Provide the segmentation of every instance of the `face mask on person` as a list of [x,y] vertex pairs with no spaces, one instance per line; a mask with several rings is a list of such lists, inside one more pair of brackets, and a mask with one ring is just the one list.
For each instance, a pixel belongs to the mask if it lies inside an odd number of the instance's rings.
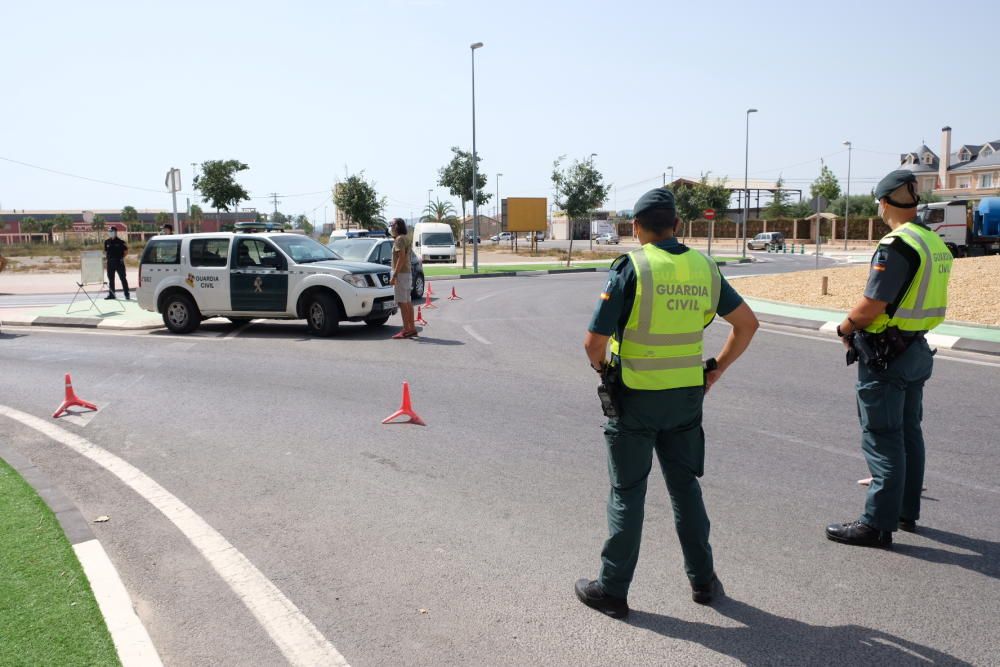
[[109,232],[109,236],[114,239],[117,235],[117,231],[115,229],[111,229]]

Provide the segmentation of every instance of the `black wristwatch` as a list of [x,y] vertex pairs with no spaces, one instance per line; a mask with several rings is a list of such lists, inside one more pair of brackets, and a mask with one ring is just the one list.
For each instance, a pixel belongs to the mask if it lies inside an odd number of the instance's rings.
[[841,331],[840,325],[839,323],[836,327],[836,333],[838,337],[843,338],[847,336],[849,334],[846,334]]
[[705,360],[704,365],[704,371],[713,371],[718,369],[718,363],[715,357]]

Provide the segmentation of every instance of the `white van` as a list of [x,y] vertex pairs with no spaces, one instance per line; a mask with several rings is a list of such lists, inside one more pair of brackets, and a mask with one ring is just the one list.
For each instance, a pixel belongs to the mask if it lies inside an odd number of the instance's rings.
[[431,222],[421,222],[414,225],[413,230],[413,250],[421,259],[424,263],[441,262],[456,263],[456,243],[451,226],[445,223]]

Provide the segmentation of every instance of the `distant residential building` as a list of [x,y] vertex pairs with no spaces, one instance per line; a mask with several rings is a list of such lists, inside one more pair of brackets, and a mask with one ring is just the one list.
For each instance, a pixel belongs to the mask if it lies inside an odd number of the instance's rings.
[[900,168],[912,171],[917,177],[918,193],[932,193],[944,199],[975,198],[1000,195],[1000,139],[981,144],[965,144],[952,151],[952,129],[946,126],[942,129],[941,152],[940,156],[925,145],[912,152],[900,154]]

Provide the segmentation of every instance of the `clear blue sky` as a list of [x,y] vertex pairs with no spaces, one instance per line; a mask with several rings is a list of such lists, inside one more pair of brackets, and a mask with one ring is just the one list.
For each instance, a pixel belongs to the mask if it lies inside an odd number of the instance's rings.
[[[939,153],[941,126],[954,127],[953,145],[1000,139],[995,27],[1000,24],[1000,3],[953,4],[927,1],[857,2],[489,2],[446,0],[374,0],[367,2],[4,2],[0,8],[0,157],[154,191],[113,187],[48,173],[0,160],[0,203],[4,209],[170,208],[169,195],[159,193],[167,167],[179,166],[188,192],[192,162],[236,157],[252,166],[241,179],[254,198],[283,192],[281,211],[323,219],[323,200],[336,177],[363,169],[389,199],[388,216],[419,214],[452,145],[471,146],[470,42],[486,43],[477,53],[478,146],[492,191],[501,171],[503,196],[549,196],[551,163],[559,155],[582,158],[597,152],[596,165],[617,188],[606,205],[627,208],[672,165],[676,176],[743,176],[744,110],[756,106],[750,133],[750,175],[808,186],[823,155],[843,182],[848,165],[843,139],[853,140],[852,192],[864,192],[922,140]],[[243,206],[272,207],[263,197]]]

